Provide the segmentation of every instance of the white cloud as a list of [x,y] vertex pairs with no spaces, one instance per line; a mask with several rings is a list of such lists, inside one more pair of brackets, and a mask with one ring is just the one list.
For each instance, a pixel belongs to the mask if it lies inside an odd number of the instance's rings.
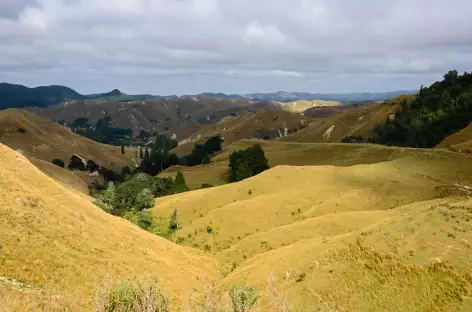
[[130,93],[140,92],[165,94],[209,91],[240,92],[291,90],[318,92],[411,89],[438,79],[448,69],[471,70],[472,52],[472,19],[468,18],[472,10],[472,2],[468,0],[366,0],[362,2],[347,0],[66,0],[0,0],[0,80],[33,85],[50,84],[67,84],[83,92],[97,92],[116,87]]

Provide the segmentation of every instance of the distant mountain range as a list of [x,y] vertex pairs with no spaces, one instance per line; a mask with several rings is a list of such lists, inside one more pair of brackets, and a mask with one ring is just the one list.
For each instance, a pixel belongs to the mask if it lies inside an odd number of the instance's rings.
[[47,107],[73,100],[104,100],[129,101],[151,99],[180,99],[194,97],[229,99],[241,99],[255,101],[269,101],[288,102],[300,100],[316,100],[337,101],[346,104],[361,101],[381,101],[395,97],[399,95],[415,93],[417,91],[404,91],[368,93],[336,93],[324,94],[318,93],[296,92],[258,93],[240,95],[236,94],[214,93],[203,93],[195,95],[172,96],[163,96],[146,94],[134,95],[128,95],[116,89],[111,92],[87,95],[83,95],[68,87],[55,85],[30,88],[24,86],[5,83],[0,83],[0,109],[12,108],[35,107]]

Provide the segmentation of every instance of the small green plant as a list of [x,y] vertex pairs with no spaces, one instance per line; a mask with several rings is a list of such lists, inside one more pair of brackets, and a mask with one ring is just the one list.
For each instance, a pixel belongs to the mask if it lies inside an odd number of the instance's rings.
[[205,244],[204,247],[204,251],[208,252],[211,251],[211,246],[209,244]]
[[17,129],[17,133],[18,132],[23,134],[27,132],[24,128],[20,127],[18,127]]
[[306,276],[306,272],[305,274],[304,272],[300,274],[297,279],[296,282],[300,282],[304,281],[307,275]]
[[212,234],[214,230],[212,226],[208,225],[206,229],[207,233],[211,234],[211,232]]
[[183,244],[185,242],[185,238],[183,237],[177,237],[176,242],[178,244]]
[[119,283],[114,286],[104,300],[101,307],[97,307],[97,310],[111,312],[136,312],[140,311],[161,312],[169,312],[169,299],[162,294],[161,287],[156,278],[148,281],[141,281],[131,280]]
[[[236,263],[232,263],[232,267],[231,271],[233,271],[237,268],[237,264]],[[1,248],[1,244],[0,246]]]
[[170,223],[169,224],[169,228],[170,230],[175,232],[176,231],[179,229],[179,223],[177,209],[174,209],[174,211],[171,217]]
[[63,160],[59,159],[53,159],[52,162],[54,165],[64,168],[65,166],[65,164]]
[[231,300],[232,304],[233,312],[248,312],[256,308],[256,306],[259,300],[259,296],[254,288],[246,285],[238,285],[230,288],[229,293]]
[[253,194],[251,189],[250,191],[249,189],[248,194],[248,195],[252,195]]
[[448,237],[455,239],[456,237],[456,235],[452,233],[448,233]]

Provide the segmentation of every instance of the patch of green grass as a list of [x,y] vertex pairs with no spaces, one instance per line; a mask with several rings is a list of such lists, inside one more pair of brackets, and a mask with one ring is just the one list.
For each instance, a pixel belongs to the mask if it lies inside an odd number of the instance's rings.
[[297,279],[296,282],[300,282],[304,281],[307,275],[304,271],[303,273],[300,274]]

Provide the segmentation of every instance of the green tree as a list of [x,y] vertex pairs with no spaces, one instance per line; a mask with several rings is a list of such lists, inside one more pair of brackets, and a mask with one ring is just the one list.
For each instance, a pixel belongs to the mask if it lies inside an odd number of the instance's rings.
[[174,189],[176,193],[179,193],[186,192],[189,190],[186,184],[186,182],[184,176],[181,172],[178,172],[175,180],[175,184]]
[[140,159],[143,159],[144,157],[143,150],[141,146],[140,148],[140,152],[139,156],[140,154]]
[[235,181],[241,181],[246,179],[252,176],[252,173],[249,167],[247,160],[245,160],[240,163],[239,164],[236,171]]
[[140,210],[153,207],[155,202],[153,193],[152,192],[149,188],[143,188],[137,195],[135,204],[137,209]]
[[169,229],[172,231],[177,231],[179,228],[179,223],[177,209],[174,209],[173,214],[172,213],[169,225]]
[[121,153],[124,154],[125,154],[125,147],[123,142],[121,145]]

